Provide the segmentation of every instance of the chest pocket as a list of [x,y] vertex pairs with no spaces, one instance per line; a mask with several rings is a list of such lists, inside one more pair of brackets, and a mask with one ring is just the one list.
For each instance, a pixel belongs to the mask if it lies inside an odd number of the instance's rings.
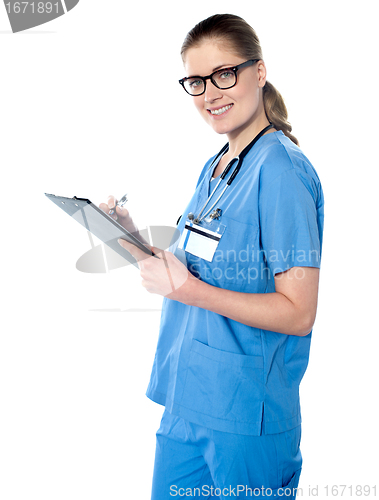
[[243,291],[253,293],[263,293],[266,288],[266,284],[267,280],[265,270],[265,262],[263,252],[259,251],[259,227],[255,224],[246,224],[222,215],[221,221],[226,227],[213,257],[212,262],[207,262],[201,259],[187,255],[188,269],[197,277],[211,285],[236,291]]

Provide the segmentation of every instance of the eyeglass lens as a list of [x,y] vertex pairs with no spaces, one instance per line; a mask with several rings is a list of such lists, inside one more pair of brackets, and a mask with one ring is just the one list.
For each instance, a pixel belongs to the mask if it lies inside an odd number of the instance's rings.
[[[212,75],[211,80],[218,88],[222,89],[226,89],[231,87],[235,85],[236,81],[236,76],[235,72],[229,69],[224,69],[216,72]],[[205,84],[204,80],[195,77],[185,80],[184,84],[187,91],[189,93],[192,95],[198,95],[204,93]]]

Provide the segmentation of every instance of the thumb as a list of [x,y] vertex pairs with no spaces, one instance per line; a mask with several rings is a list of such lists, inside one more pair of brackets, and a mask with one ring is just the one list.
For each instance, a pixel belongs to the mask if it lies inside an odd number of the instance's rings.
[[[135,245],[119,237],[118,242],[123,248],[124,248],[138,261],[140,261],[150,257],[150,254],[147,253],[142,250]],[[148,245],[144,245],[150,250],[151,246],[150,248]]]
[[157,247],[151,246],[149,247],[148,247],[153,253],[161,258],[164,256],[164,250],[161,249]]

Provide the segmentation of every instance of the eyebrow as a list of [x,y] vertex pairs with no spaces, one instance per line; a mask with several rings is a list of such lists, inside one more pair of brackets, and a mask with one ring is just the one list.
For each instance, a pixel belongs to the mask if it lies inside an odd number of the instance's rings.
[[214,68],[212,72],[217,71],[219,69],[225,68],[225,69],[234,67],[235,65],[236,64],[232,65],[230,64],[228,65],[224,64],[219,66],[215,68]]
[[[223,68],[225,69],[229,68],[233,68],[235,65],[231,64],[227,65],[228,64],[221,64],[223,65],[218,66],[213,69],[211,74],[216,71]],[[193,78],[197,76],[202,76],[195,74],[197,75],[193,75],[186,77],[189,78]]]

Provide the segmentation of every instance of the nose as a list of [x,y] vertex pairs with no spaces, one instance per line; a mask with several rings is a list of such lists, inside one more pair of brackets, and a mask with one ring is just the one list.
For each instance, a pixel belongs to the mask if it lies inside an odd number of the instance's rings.
[[217,88],[211,81],[212,80],[208,80],[206,83],[206,87],[204,95],[204,98],[206,102],[211,103],[223,97],[223,95],[221,89]]

